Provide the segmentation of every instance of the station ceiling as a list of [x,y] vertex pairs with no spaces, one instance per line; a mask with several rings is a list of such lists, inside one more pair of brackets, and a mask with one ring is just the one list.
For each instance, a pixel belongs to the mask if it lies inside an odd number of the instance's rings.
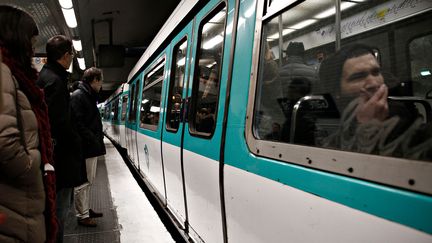
[[[71,29],[67,26],[58,0],[0,0],[0,4],[11,4],[25,9],[32,14],[38,25],[40,34],[36,48],[36,55],[45,56],[45,44],[50,37],[57,34],[63,34],[73,39],[78,38],[82,40],[83,51],[77,54],[85,58],[87,68],[93,66],[98,66],[99,45],[120,45],[125,47],[125,54],[124,65],[120,67],[101,67],[104,77],[102,99],[106,97],[123,82],[127,81],[127,76],[141,55],[180,1],[176,0],[165,0],[161,1],[147,0],[72,0],[74,7],[78,25],[75,29]],[[75,59],[74,64],[73,80],[78,80],[82,74]]]

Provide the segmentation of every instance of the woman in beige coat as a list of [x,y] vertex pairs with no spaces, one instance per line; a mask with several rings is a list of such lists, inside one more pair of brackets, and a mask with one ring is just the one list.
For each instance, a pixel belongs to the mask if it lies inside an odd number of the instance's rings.
[[[3,104],[0,108],[0,212],[3,218],[0,224],[0,242],[4,243],[11,242],[52,242],[50,237],[47,238],[44,214],[49,216],[46,226],[50,226],[51,218],[55,223],[55,215],[50,207],[46,208],[45,192],[54,179],[52,171],[52,148],[46,104],[44,102],[42,91],[36,87],[35,82],[37,75],[31,64],[31,57],[33,53],[32,44],[38,34],[37,26],[31,16],[23,11],[11,6],[0,6],[0,48],[2,56],[1,69],[2,85],[1,89]],[[47,196],[52,197],[51,190],[47,190]]]

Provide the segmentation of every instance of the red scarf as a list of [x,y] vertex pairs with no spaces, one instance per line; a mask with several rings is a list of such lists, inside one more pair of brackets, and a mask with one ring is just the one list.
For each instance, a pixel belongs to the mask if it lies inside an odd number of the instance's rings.
[[43,166],[48,163],[54,166],[53,154],[53,150],[47,104],[45,103],[43,91],[36,86],[37,72],[32,68],[25,72],[23,66],[17,62],[14,58],[10,57],[9,51],[0,45],[1,52],[3,56],[3,61],[10,69],[13,75],[16,79],[19,85],[20,89],[26,96],[30,102],[33,111],[36,117],[38,125],[39,143],[39,148],[41,155],[41,165],[44,176],[44,185],[46,196],[45,210],[46,238],[47,243],[55,242],[58,227],[56,213],[56,199],[55,176],[54,171],[50,171],[44,172]]

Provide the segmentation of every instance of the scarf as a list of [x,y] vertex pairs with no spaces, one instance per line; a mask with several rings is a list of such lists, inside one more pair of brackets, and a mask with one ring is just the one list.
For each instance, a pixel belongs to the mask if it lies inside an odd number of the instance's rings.
[[43,177],[44,187],[46,196],[45,209],[44,213],[46,228],[46,243],[55,242],[58,227],[56,213],[56,199],[55,176],[54,171],[44,171],[43,169],[46,164],[54,165],[53,156],[53,150],[47,104],[45,103],[43,91],[36,86],[37,74],[36,69],[30,68],[26,73],[24,67],[20,64],[12,57],[7,49],[0,45],[0,49],[3,56],[3,61],[10,69],[13,75],[16,79],[19,85],[20,89],[26,96],[30,102],[33,111],[37,120],[39,140],[39,147],[42,162],[41,165],[44,176]]

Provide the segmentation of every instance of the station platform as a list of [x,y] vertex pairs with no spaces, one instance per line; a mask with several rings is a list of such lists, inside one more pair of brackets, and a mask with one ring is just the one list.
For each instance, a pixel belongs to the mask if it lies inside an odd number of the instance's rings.
[[109,242],[136,243],[141,242],[164,243],[175,242],[171,235],[165,226],[143,191],[134,178],[119,152],[109,140],[105,138],[104,140],[107,152],[105,156],[101,156],[98,160],[96,178],[90,193],[90,208],[103,213],[103,218],[96,218],[97,227],[85,227],[78,224],[75,215],[74,206],[72,207],[65,224],[65,230],[64,243],[105,243]]

